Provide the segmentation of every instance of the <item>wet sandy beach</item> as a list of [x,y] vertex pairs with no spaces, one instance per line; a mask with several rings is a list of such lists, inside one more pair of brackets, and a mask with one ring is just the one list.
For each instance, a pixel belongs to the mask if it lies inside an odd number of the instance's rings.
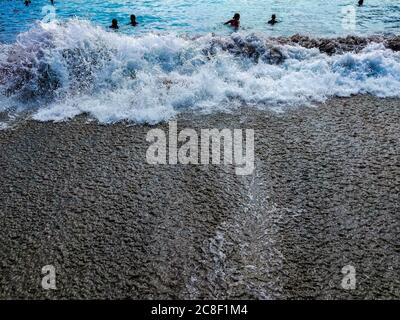
[[[150,126],[120,124],[105,126],[79,118],[65,123],[46,123],[27,121],[9,130],[0,131],[0,298],[37,299],[47,298],[184,299],[313,299],[391,299],[400,298],[400,100],[359,96],[351,98],[334,99],[316,108],[301,108],[281,113],[246,109],[236,113],[196,116],[184,115],[177,119],[179,128],[242,128],[255,130],[255,173],[250,176],[237,176],[232,166],[175,165],[155,166],[146,163],[146,151],[149,145],[145,138]],[[41,270],[46,264],[56,267],[57,290],[43,291]],[[348,264],[356,268],[357,289],[349,291],[341,288],[342,268]],[[159,128],[168,129],[164,123]]]

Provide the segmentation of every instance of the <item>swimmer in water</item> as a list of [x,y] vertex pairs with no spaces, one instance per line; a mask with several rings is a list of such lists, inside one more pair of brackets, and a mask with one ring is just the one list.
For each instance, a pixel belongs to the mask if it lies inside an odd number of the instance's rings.
[[54,0],[50,0],[52,6],[53,4],[54,6]]
[[25,0],[24,4],[26,5],[24,6],[28,6],[32,3],[31,2],[30,0]]
[[273,25],[279,22],[276,20],[276,16],[274,13],[271,17],[271,20],[268,21],[268,24]]
[[358,6],[363,6],[364,2],[364,0],[359,0],[358,2]]
[[232,27],[236,29],[238,29],[240,25],[240,15],[239,13],[235,13],[234,18],[230,20],[225,23],[224,24],[224,25],[228,25],[228,24]]
[[118,23],[117,19],[113,19],[112,22],[111,26],[108,28],[115,29],[119,29]]
[[136,17],[133,13],[130,17],[130,21],[129,25],[133,26],[134,27],[138,25],[137,20],[136,22]]

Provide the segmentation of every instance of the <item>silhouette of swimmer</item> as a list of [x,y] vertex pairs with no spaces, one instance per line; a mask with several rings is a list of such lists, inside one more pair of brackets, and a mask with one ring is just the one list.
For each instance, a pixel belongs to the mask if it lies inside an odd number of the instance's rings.
[[119,29],[118,23],[117,19],[113,19],[112,22],[111,26],[108,28],[115,29]]
[[239,13],[235,13],[234,18],[230,20],[225,23],[224,24],[224,25],[228,25],[228,23],[231,27],[238,28],[239,28],[240,24],[240,15]]
[[364,0],[359,0],[358,2],[358,6],[362,6],[364,4]]
[[30,0],[25,0],[24,4],[26,5],[24,6],[28,6],[32,3],[31,2]]
[[130,17],[130,23],[129,23],[130,25],[135,27],[135,26],[139,25],[138,24],[136,20],[136,17],[133,13]]
[[273,25],[279,22],[276,20],[276,16],[274,13],[271,17],[271,20],[268,21],[268,24]]

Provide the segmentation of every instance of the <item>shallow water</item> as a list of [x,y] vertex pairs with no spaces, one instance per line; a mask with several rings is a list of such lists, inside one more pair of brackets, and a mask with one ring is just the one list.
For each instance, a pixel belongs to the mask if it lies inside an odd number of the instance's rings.
[[[366,0],[363,7],[355,7],[357,0],[340,0],[336,1],[318,0],[275,0],[271,1],[253,0],[190,0],[138,0],[134,1],[124,0],[67,0],[56,0],[55,11],[57,19],[64,19],[74,17],[79,17],[107,27],[113,18],[117,18],[120,22],[121,27],[120,32],[131,34],[141,33],[155,30],[160,31],[171,31],[189,33],[204,33],[208,32],[225,33],[230,31],[220,24],[231,17],[234,12],[240,12],[242,17],[242,28],[249,31],[262,31],[270,35],[282,35],[286,36],[298,33],[319,36],[336,36],[351,33],[365,34],[386,33],[398,33],[400,25],[400,2],[396,0]],[[5,42],[13,41],[18,33],[29,29],[36,20],[46,20],[49,12],[44,6],[49,5],[50,0],[33,0],[29,7],[25,7],[22,0],[1,0],[0,13],[0,41]],[[355,25],[355,30],[350,29],[343,24],[344,13],[342,11],[350,5],[354,6],[356,16]],[[139,27],[134,29],[128,26],[129,18],[132,13],[137,14]],[[271,27],[266,24],[272,13],[276,13],[281,23]]]

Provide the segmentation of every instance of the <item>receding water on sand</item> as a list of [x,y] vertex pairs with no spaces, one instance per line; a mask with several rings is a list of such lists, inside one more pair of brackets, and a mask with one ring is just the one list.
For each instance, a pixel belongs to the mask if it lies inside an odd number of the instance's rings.
[[[178,121],[179,128],[253,128],[255,132],[255,170],[253,176],[236,176],[233,166],[213,165],[177,165],[157,166],[146,164],[146,133],[155,126],[118,124],[108,125],[89,123],[82,117],[61,123],[24,122],[12,130],[0,131],[0,204],[2,219],[0,230],[0,271],[0,298],[51,298],[224,299],[327,298],[341,299],[400,299],[398,239],[399,186],[400,168],[399,164],[400,100],[360,96],[331,100],[317,108],[297,108],[281,114],[244,108],[237,114],[192,115]],[[47,292],[38,286],[38,272],[49,262],[57,269],[57,291]],[[341,286],[343,267],[350,264],[357,269],[357,290],[345,291]],[[167,124],[157,124],[156,128],[166,130]]]

